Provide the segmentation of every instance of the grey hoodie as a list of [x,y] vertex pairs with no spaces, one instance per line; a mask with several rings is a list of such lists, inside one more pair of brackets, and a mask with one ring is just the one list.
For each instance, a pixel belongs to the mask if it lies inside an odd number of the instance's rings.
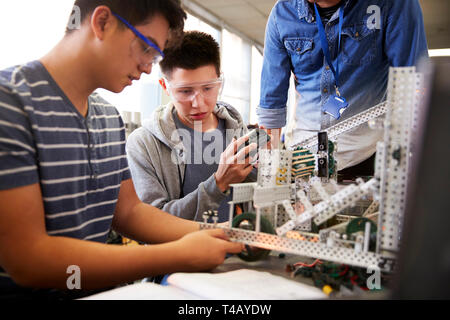
[[[132,133],[128,138],[126,147],[129,165],[136,191],[141,201],[152,205],[172,214],[185,219],[201,221],[203,212],[210,209],[216,210],[222,201],[226,198],[226,194],[221,192],[217,185],[213,175],[205,181],[201,183],[195,191],[186,195],[181,199],[183,180],[186,166],[185,161],[186,150],[178,134],[173,132],[177,129],[174,121],[172,112],[174,105],[170,102],[168,105],[159,107],[153,114],[151,118],[143,122],[143,126]],[[248,132],[238,111],[228,104],[218,101],[213,113],[219,118],[225,120],[225,129],[233,129],[237,138]],[[245,181],[254,181],[256,176],[253,171]]]

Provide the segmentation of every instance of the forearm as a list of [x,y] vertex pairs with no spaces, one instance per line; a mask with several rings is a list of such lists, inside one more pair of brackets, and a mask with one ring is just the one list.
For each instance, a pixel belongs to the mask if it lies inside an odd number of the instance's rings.
[[210,176],[207,180],[199,184],[199,186],[192,192],[179,199],[173,199],[168,201],[168,192],[164,189],[160,188],[159,190],[152,190],[151,194],[146,194],[144,198],[148,200],[148,202],[164,211],[181,218],[191,220],[195,220],[199,221],[204,211],[212,209],[217,209],[222,201],[227,197],[218,187],[214,176]]
[[79,266],[80,273],[81,289],[86,290],[105,288],[140,279],[148,276],[168,273],[183,269],[188,260],[182,256],[184,250],[179,250],[179,244],[175,242],[162,245],[126,247],[124,246],[110,245],[61,237],[53,237],[45,236],[34,243],[31,247],[23,248],[18,268],[7,270],[16,282],[23,286],[35,288],[43,288],[68,289],[67,282],[71,274],[67,272],[69,266]]
[[122,219],[118,216],[115,217],[113,221],[113,228],[121,234],[132,239],[147,243],[162,243],[172,241],[179,239],[188,233],[200,230],[197,222],[191,221],[173,216],[157,208],[141,202],[140,202],[127,214],[126,219]]

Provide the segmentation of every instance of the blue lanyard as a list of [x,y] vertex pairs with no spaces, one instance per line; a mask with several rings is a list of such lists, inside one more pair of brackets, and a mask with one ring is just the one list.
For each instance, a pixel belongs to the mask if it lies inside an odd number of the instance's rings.
[[[329,66],[335,77],[336,89],[336,93],[340,96],[339,89],[338,91],[339,85],[339,55],[337,60],[336,70],[334,67],[331,57],[328,43],[325,31],[323,25],[316,3],[314,3],[317,24],[323,52]],[[341,45],[341,39],[343,22],[344,14],[344,10],[341,6],[339,9],[339,29],[338,50],[338,56],[339,54]]]

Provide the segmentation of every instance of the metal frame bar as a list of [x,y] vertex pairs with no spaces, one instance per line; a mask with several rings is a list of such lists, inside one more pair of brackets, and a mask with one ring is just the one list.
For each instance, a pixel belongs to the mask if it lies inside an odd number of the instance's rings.
[[[387,102],[383,102],[365,111],[360,113],[334,125],[323,131],[328,133],[328,139],[333,139],[340,135],[361,125],[379,117],[385,114],[387,109]],[[311,136],[296,144],[289,149],[293,149],[299,146],[305,148],[310,149],[317,146],[317,133],[313,133]]]

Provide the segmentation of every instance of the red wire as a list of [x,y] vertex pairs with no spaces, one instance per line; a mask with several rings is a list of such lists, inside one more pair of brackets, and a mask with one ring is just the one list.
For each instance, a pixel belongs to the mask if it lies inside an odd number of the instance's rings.
[[342,276],[346,274],[347,273],[349,269],[348,265],[345,265],[345,270],[344,270],[338,274],[340,275],[338,276]]
[[350,279],[351,283],[355,286],[359,286],[358,285],[355,280],[357,280],[355,279],[359,277],[356,275],[352,276]]
[[317,259],[311,264],[307,264],[300,262],[294,264],[294,266],[310,267],[314,267],[315,265],[319,263],[319,264],[323,264],[322,263],[319,259]]
[[354,275],[350,280],[353,285],[356,286],[360,287],[362,290],[366,291],[370,290],[366,287],[362,287],[357,284],[355,280],[357,280],[355,279],[359,277],[356,275]]

